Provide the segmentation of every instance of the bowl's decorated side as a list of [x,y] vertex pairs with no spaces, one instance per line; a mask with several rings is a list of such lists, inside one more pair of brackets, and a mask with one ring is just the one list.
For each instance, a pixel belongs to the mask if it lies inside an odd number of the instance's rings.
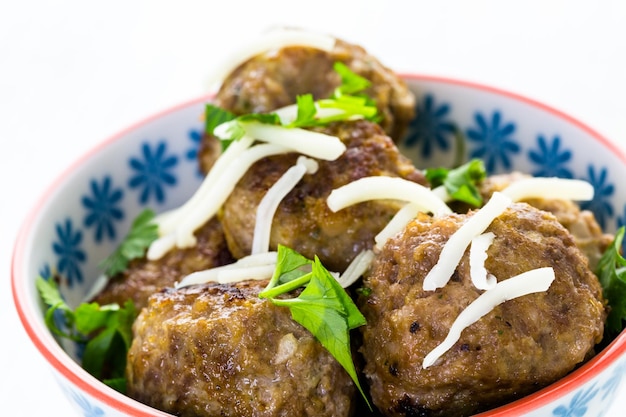
[[[195,162],[202,131],[201,116],[205,99],[188,103],[156,116],[108,140],[83,158],[56,181],[27,220],[18,239],[13,260],[13,292],[19,315],[31,339],[51,365],[57,379],[70,400],[85,416],[167,415],[121,395],[93,378],[77,364],[81,354],[81,346],[74,344],[59,346],[44,324],[44,311],[35,288],[37,276],[48,278],[56,272],[62,277],[61,290],[69,305],[76,305],[88,294],[100,273],[98,265],[124,236],[133,218],[146,206],[161,211],[182,204],[202,181]],[[584,125],[561,113],[531,100],[484,86],[431,77],[407,76],[406,80],[417,95],[418,114],[401,144],[402,150],[421,168],[452,164],[475,157],[483,159],[490,174],[517,170],[537,175],[585,179],[595,187],[595,198],[582,207],[592,210],[605,231],[613,231],[626,223],[626,187],[620,179],[626,174],[626,156],[618,148]],[[614,399],[626,370],[626,336],[622,334],[598,356],[563,380],[529,397],[485,414],[489,415],[590,416],[602,415]]]

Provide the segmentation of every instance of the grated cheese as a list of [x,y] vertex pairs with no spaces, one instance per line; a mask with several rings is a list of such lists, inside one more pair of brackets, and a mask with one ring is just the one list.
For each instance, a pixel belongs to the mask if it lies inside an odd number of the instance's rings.
[[216,214],[230,194],[237,183],[254,163],[265,157],[286,153],[291,149],[273,144],[260,144],[247,149],[241,153],[238,157],[221,172],[214,184],[198,197],[186,216],[180,219],[174,231],[159,238],[150,247],[147,255],[150,260],[158,259],[175,246],[182,248],[194,246],[196,242],[194,232]]
[[[296,120],[298,112],[298,104],[293,104],[278,109],[272,112],[278,116],[280,120],[282,125],[287,125]],[[316,111],[316,118],[325,118],[329,117],[338,116],[346,113],[346,111],[342,109],[329,107],[321,107],[318,103],[314,103]]]
[[492,232],[484,233],[478,236],[474,237],[471,241],[469,256],[470,271],[470,275],[472,282],[477,289],[486,290],[493,288],[497,283],[496,277],[488,273],[484,264],[487,257],[487,250],[492,243],[495,236]]
[[554,270],[550,267],[546,267],[528,271],[497,283],[495,287],[486,291],[464,309],[459,315],[452,325],[444,341],[426,355],[422,365],[424,369],[431,366],[447,351],[458,341],[463,330],[473,324],[500,304],[506,301],[523,296],[528,294],[547,291],[551,284],[555,280]]
[[472,239],[485,231],[492,221],[501,214],[512,202],[509,197],[499,192],[495,192],[487,203],[464,223],[449,239],[445,244],[435,265],[429,272],[425,278],[423,284],[423,289],[427,291],[433,291],[446,285],[453,273]]
[[239,140],[233,142],[215,162],[213,166],[199,187],[189,200],[188,200],[179,208],[160,214],[155,220],[159,228],[160,234],[164,235],[173,232],[180,221],[191,214],[203,198],[215,185],[223,174],[239,156],[251,146],[254,140],[251,136],[244,136]]
[[272,125],[255,122],[240,123],[249,135],[259,140],[291,148],[294,151],[315,158],[330,161],[335,160],[345,152],[346,146],[338,137],[325,134],[300,128],[289,128],[282,126]]
[[298,46],[302,46],[309,47],[329,52],[334,48],[336,41],[334,37],[328,35],[295,29],[281,28],[269,32],[240,48],[220,65],[215,68],[214,72],[208,79],[209,88],[218,88],[229,73],[231,73],[239,66],[250,59],[261,54],[287,47]]
[[175,287],[177,289],[196,284],[202,284],[210,282],[223,283],[231,283],[246,280],[262,280],[271,278],[275,268],[277,260],[277,252],[265,252],[260,254],[245,256],[234,263],[201,271],[195,272],[184,277]]
[[519,201],[531,198],[562,199],[581,201],[587,201],[593,199],[594,193],[594,187],[589,183],[583,180],[567,179],[554,177],[548,178],[535,177],[522,179],[514,182],[505,188],[502,192],[507,195],[514,201]]
[[420,207],[414,203],[408,203],[401,208],[388,223],[375,237],[375,249],[379,250],[383,247],[387,240],[398,233],[403,230],[410,221],[415,218],[420,210]]
[[430,189],[421,185],[398,177],[376,176],[372,176],[359,179],[336,189],[331,192],[327,200],[328,207],[334,212],[338,211],[346,207],[366,201],[380,199],[387,199],[405,201],[416,204],[421,211],[428,212],[438,215],[452,213],[451,209],[439,198],[432,193]]
[[355,282],[368,270],[374,258],[374,252],[371,250],[364,250],[359,253],[348,266],[344,272],[337,279],[338,283],[344,288],[351,286]]
[[312,174],[316,172],[318,168],[318,164],[315,160],[300,156],[297,161],[296,165],[289,168],[281,177],[266,193],[257,208],[256,213],[256,218],[251,253],[255,254],[269,251],[269,246],[272,222],[276,211],[280,203],[289,192],[298,184],[305,174]]

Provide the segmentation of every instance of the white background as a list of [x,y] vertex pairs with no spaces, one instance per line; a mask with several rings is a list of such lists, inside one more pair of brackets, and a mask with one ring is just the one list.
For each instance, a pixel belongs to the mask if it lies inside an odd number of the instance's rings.
[[[173,1],[18,1],[0,0],[0,321],[0,414],[18,416],[72,416],[73,410],[57,388],[41,356],[30,343],[17,318],[10,293],[10,256],[19,226],[41,193],[69,164],[105,138],[158,111],[208,92],[206,82],[210,69],[232,50],[266,29],[280,24],[323,31],[362,45],[396,71],[448,76],[488,84],[528,96],[569,113],[610,139],[626,145],[626,2],[614,1],[404,1],[243,1],[239,0]],[[620,415],[616,409],[610,416]]]

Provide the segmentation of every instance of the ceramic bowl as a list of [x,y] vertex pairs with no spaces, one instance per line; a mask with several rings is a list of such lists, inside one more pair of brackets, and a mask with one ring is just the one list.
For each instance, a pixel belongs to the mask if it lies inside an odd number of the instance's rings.
[[[202,180],[195,161],[203,127],[199,117],[208,98],[204,97],[163,112],[107,140],[83,157],[53,183],[27,219],[16,242],[12,271],[12,282],[15,304],[28,335],[49,364],[58,382],[79,413],[86,416],[161,416],[168,415],[133,400],[100,383],[79,366],[80,348],[72,344],[60,344],[45,327],[43,309],[34,285],[37,276],[48,277],[55,271],[63,277],[62,294],[71,306],[82,300],[99,274],[97,263],[109,254],[124,235],[135,215],[148,206],[158,211],[178,206],[187,199]],[[402,150],[421,168],[451,164],[474,157],[483,158],[490,174],[516,170],[536,175],[586,179],[595,187],[595,197],[583,207],[592,210],[605,231],[614,231],[626,222],[626,158],[622,150],[580,122],[556,110],[535,101],[493,88],[459,81],[431,77],[408,75],[404,78],[417,95],[418,114],[401,144]],[[601,416],[615,399],[626,370],[626,332],[622,334],[590,361],[563,379],[532,395],[484,414],[488,416],[532,415],[537,416]]]

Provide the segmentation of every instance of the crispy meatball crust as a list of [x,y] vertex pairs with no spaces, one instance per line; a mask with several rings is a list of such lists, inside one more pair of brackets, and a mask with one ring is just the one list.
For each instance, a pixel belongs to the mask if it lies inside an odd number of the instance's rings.
[[[319,161],[319,170],[314,175],[306,175],[295,188],[283,199],[274,217],[270,241],[273,250],[280,244],[290,247],[311,259],[316,255],[330,270],[343,271],[359,251],[372,247],[374,236],[384,227],[400,206],[394,202],[367,202],[352,206],[334,213],[327,207],[326,200],[332,190],[360,178],[372,175],[383,175],[400,177],[424,184],[424,175],[412,165],[409,160],[401,155],[391,140],[378,125],[364,120],[352,122],[335,123],[323,129],[325,133],[337,136],[348,146],[346,152],[335,161]],[[220,215],[229,248],[236,259],[250,254],[257,207],[266,192],[297,159],[296,154],[268,157],[253,165],[238,184],[224,205]]]
[[223,265],[233,262],[233,258],[228,250],[221,225],[216,218],[212,218],[194,234],[197,238],[197,245],[191,248],[182,249],[174,248],[158,260],[152,261],[142,258],[131,261],[128,269],[109,280],[106,287],[93,299],[100,304],[117,303],[121,305],[129,299],[133,301],[138,310],[145,306],[149,297],[163,288],[170,287],[190,273]]
[[516,203],[495,220],[487,230],[496,234],[485,264],[487,270],[502,280],[535,268],[552,266],[557,276],[547,292],[532,294],[505,302],[464,330],[459,341],[431,367],[422,370],[424,356],[442,342],[456,317],[481,293],[471,283],[467,251],[447,286],[433,291],[423,291],[423,278],[435,264],[443,245],[465,220],[467,215],[453,215],[437,218],[421,215],[408,225],[404,231],[389,241],[378,255],[364,284],[372,294],[359,297],[359,304],[368,322],[363,328],[362,352],[366,363],[364,370],[373,400],[382,413],[389,416],[458,416],[467,415],[511,401],[556,381],[592,355],[595,344],[601,340],[606,313],[599,283],[571,236],[551,214],[536,209],[524,203]]
[[140,314],[133,327],[134,339],[128,355],[127,370],[127,385],[128,395],[153,407],[182,416],[350,416],[355,388],[348,374],[308,331],[292,320],[289,309],[274,306],[270,301],[259,299],[258,294],[268,282],[245,282],[232,286],[211,284],[189,287],[178,290],[164,290],[150,298],[148,307]]

